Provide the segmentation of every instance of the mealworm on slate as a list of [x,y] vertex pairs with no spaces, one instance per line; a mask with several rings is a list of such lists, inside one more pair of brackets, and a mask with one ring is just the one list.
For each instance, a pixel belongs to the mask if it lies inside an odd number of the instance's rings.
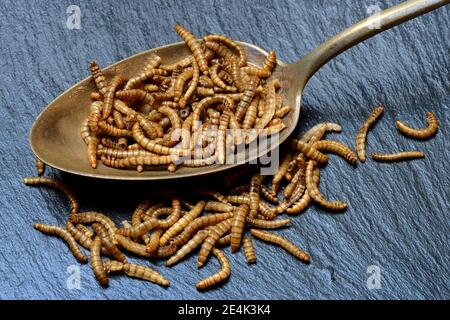
[[279,187],[280,184],[283,178],[289,167],[289,164],[292,159],[292,155],[288,152],[282,159],[277,172],[273,175],[272,182],[272,194],[277,194]]
[[289,218],[285,219],[271,220],[266,220],[248,217],[247,216],[246,221],[250,226],[251,226],[262,229],[275,229],[283,227],[291,223],[291,219]]
[[333,132],[338,133],[342,131],[342,127],[339,124],[330,122],[323,122],[325,123],[320,123],[314,126],[308,130],[301,136],[300,140],[306,143],[308,143],[318,141],[328,132]]
[[177,263],[194,250],[201,244],[208,235],[208,232],[205,230],[200,230],[184,245],[171,257],[167,260],[166,265],[168,267],[172,266]]
[[199,68],[203,73],[204,75],[208,75],[208,64],[205,58],[205,55],[198,41],[193,34],[180,24],[176,24],[175,30],[181,37],[185,42],[193,54],[194,58],[198,64]]
[[197,283],[196,288],[199,290],[206,290],[221,283],[225,281],[230,277],[231,273],[230,265],[227,257],[223,254],[221,250],[214,248],[213,247],[212,251],[219,261],[221,265],[221,270],[217,273]]
[[243,238],[243,249],[246,260],[248,264],[254,264],[256,261],[256,257],[254,248],[252,238],[247,236]]
[[257,174],[252,177],[250,186],[249,197],[249,205],[250,209],[249,214],[250,217],[256,217],[259,207],[259,196],[263,179],[263,176]]
[[436,116],[435,116],[433,112],[427,112],[427,121],[428,125],[426,128],[418,129],[409,127],[405,124],[398,120],[396,122],[397,127],[400,132],[408,137],[415,139],[429,139],[437,133],[439,124],[438,125],[438,120]]
[[163,234],[165,230],[161,228],[160,228],[153,230],[153,231],[150,236],[147,236],[147,238],[143,240],[146,244],[146,251],[150,253],[153,253],[158,250],[159,246],[159,243],[161,235]]
[[320,152],[310,144],[296,139],[290,139],[289,144],[290,148],[294,150],[302,153],[308,158],[315,161],[316,162],[321,165],[327,164],[328,160],[328,156]]
[[92,243],[92,242],[91,238],[86,235],[83,231],[81,231],[74,226],[70,221],[67,221],[66,226],[67,231],[69,232],[78,244],[87,249],[90,250]]
[[236,253],[239,249],[241,242],[242,237],[244,230],[245,225],[247,216],[249,211],[249,206],[246,204],[241,204],[236,210],[233,219],[231,227],[231,251]]
[[63,239],[68,245],[70,250],[74,256],[78,261],[82,263],[86,263],[87,258],[81,251],[78,245],[76,240],[74,238],[67,230],[60,228],[56,226],[47,225],[37,223],[39,224],[34,224],[34,228],[39,231],[46,234],[53,235],[57,236]]
[[275,51],[271,50],[272,51],[269,51],[267,56],[263,64],[263,65],[262,69],[272,72],[276,65],[277,64],[276,55]]
[[94,234],[89,228],[82,224],[78,224],[74,227],[85,234],[86,236],[87,237],[91,239],[94,237]]
[[290,253],[295,257],[300,260],[307,263],[311,260],[309,254],[303,251],[290,241],[284,237],[277,234],[256,229],[250,229],[251,234],[255,237],[267,242],[275,244],[281,247]]
[[81,223],[84,224],[88,224],[96,222],[101,223],[106,228],[111,239],[114,245],[118,244],[115,238],[117,230],[118,230],[113,221],[105,215],[101,213],[95,212],[85,212],[83,213],[77,213],[70,216],[70,221],[75,224]]
[[373,111],[366,121],[358,131],[356,138],[356,145],[357,153],[358,157],[361,162],[365,162],[366,158],[366,141],[368,132],[373,125],[377,122],[383,113],[384,109],[383,106],[377,106]]
[[261,193],[262,197],[268,201],[275,203],[278,203],[279,201],[279,200],[276,195],[277,194],[273,194],[270,190],[269,187],[265,185],[261,185]]
[[380,162],[389,162],[404,161],[422,158],[425,156],[423,152],[419,151],[403,151],[405,152],[401,152],[389,154],[374,153],[371,155],[373,159],[374,160]]
[[169,287],[170,283],[164,276],[152,268],[134,264],[130,263],[125,263],[123,266],[123,270],[128,276],[152,282],[159,285],[165,287]]
[[232,221],[231,219],[227,219],[214,226],[210,227],[210,231],[209,234],[204,241],[199,252],[197,265],[199,268],[202,267],[208,258],[211,251],[218,240],[231,229],[231,225]]
[[[207,201],[205,207],[205,211],[222,212],[229,212],[234,211],[235,208],[232,205],[217,201]],[[225,198],[228,200],[228,197]]]
[[106,259],[103,263],[104,269],[107,274],[115,272],[122,272],[123,270],[123,263],[119,261]]
[[95,276],[98,281],[103,287],[107,287],[109,283],[107,274],[103,265],[103,263],[101,257],[101,246],[102,246],[101,242],[100,237],[96,237],[93,242],[93,243],[91,247],[90,254],[91,265]]
[[93,222],[92,227],[98,238],[99,237],[100,238],[102,247],[104,247],[108,253],[112,255],[115,259],[122,262],[126,262],[127,260],[123,253],[117,247],[117,246],[112,243],[110,239],[106,229],[102,224],[98,223],[94,223]]
[[215,245],[217,247],[225,247],[231,245],[231,234],[226,234],[226,235],[219,238]]
[[336,154],[340,156],[349,162],[350,164],[355,165],[358,159],[357,155],[347,146],[337,141],[331,140],[320,140],[311,145],[319,151],[326,152],[331,152]]

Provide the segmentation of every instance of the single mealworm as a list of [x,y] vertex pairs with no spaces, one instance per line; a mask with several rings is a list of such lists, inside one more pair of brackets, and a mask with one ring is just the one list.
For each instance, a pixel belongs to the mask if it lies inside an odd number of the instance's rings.
[[285,219],[271,220],[266,220],[248,217],[247,216],[246,221],[249,225],[250,225],[257,228],[264,229],[275,229],[283,227],[291,223],[291,219],[289,218]]
[[203,242],[198,256],[198,260],[197,265],[199,268],[202,267],[208,258],[211,251],[216,243],[219,239],[221,237],[229,231],[232,223],[232,219],[227,219],[214,226],[210,227],[209,234]]
[[256,261],[256,257],[252,239],[251,237],[244,237],[243,240],[243,248],[244,254],[248,264],[254,264]]
[[401,152],[389,154],[374,153],[371,155],[373,159],[374,160],[380,162],[389,162],[404,161],[422,158],[425,156],[423,152],[419,151],[404,151],[406,152]]
[[204,240],[208,235],[208,231],[204,230],[200,230],[184,245],[171,257],[166,261],[166,266],[170,267],[171,266],[175,265],[177,263],[198,247]]
[[119,128],[107,123],[107,122],[102,119],[101,118],[98,122],[98,127],[106,134],[110,136],[117,137],[133,137],[132,132],[126,129],[119,129]]
[[289,106],[284,106],[276,111],[274,115],[275,118],[282,118],[287,114],[292,111],[292,108]]
[[178,102],[180,98],[185,84],[189,79],[193,77],[193,73],[194,73],[192,68],[188,68],[190,69],[187,69],[176,78],[174,88],[174,102]]
[[109,282],[107,274],[103,265],[103,263],[101,257],[101,251],[102,243],[100,237],[96,237],[93,242],[91,247],[90,254],[91,265],[95,276],[98,281],[103,287],[107,287]]
[[201,100],[194,111],[193,114],[192,124],[193,124],[194,131],[198,130],[200,119],[201,114],[206,110],[206,108],[213,104],[220,103],[226,106],[231,110],[235,109],[235,105],[233,100],[231,99],[226,95],[221,94],[217,94],[216,96],[211,97],[207,97]]
[[222,43],[231,48],[235,50],[239,55],[239,65],[240,67],[244,67],[247,63],[247,55],[244,49],[238,44],[235,41],[224,35],[213,34],[211,35],[206,36],[202,39],[206,42],[217,42]]
[[122,272],[123,270],[123,263],[119,261],[106,259],[103,263],[103,264],[105,271],[107,274],[117,272]]
[[261,193],[262,197],[268,201],[275,203],[278,203],[279,201],[279,200],[276,195],[277,194],[273,194],[270,190],[269,187],[265,185],[261,185]]
[[323,122],[325,123],[320,123],[314,126],[307,131],[301,136],[300,140],[306,143],[312,142],[312,140],[317,141],[318,141],[328,132],[334,132],[338,133],[342,131],[342,127],[338,124],[329,122]]
[[84,119],[81,124],[80,127],[80,136],[87,146],[89,142],[89,140],[91,137],[89,123],[89,116],[88,118]]
[[107,230],[112,241],[116,246],[117,242],[115,236],[118,229],[117,228],[112,220],[104,214],[96,212],[86,212],[74,214],[70,216],[70,221],[75,224],[81,223],[84,224],[88,224],[96,222],[101,223]]
[[208,64],[205,58],[205,54],[200,45],[198,41],[193,34],[180,24],[176,24],[175,30],[181,37],[185,42],[193,54],[194,58],[203,74],[208,76]]
[[199,290],[206,290],[212,287],[224,282],[230,277],[231,273],[230,265],[228,259],[222,251],[213,247],[212,251],[213,253],[219,261],[221,265],[221,270],[217,273],[197,283],[196,288]]
[[250,186],[249,197],[249,209],[250,207],[249,216],[252,217],[256,217],[259,207],[259,196],[263,179],[262,175],[257,174],[252,177]]
[[242,128],[245,129],[249,129],[253,127],[256,121],[257,117],[258,107],[260,98],[256,96],[250,104],[246,111],[244,119],[242,122]]
[[315,161],[316,162],[321,165],[325,165],[328,161],[328,157],[327,155],[320,152],[314,147],[310,144],[304,142],[300,140],[295,139],[291,139],[288,143],[289,143],[289,147],[294,150],[302,153],[308,158]]
[[216,151],[219,164],[225,164],[226,158],[226,131],[228,127],[230,117],[230,113],[229,109],[225,109],[220,117],[218,130],[217,135],[217,149]]
[[180,108],[184,108],[191,97],[192,97],[196,90],[198,85],[200,73],[199,75],[199,67],[197,62],[193,61],[192,65],[193,69],[193,73],[192,78],[188,87],[186,91],[183,96],[182,96],[178,102],[178,104]]
[[146,70],[139,74],[135,77],[129,79],[124,88],[124,90],[128,90],[136,88],[138,86],[146,80],[155,76],[155,75],[160,76],[165,76],[169,73],[165,70],[159,69],[148,69],[150,70]]
[[272,182],[272,194],[276,195],[278,192],[279,186],[289,167],[289,163],[290,163],[292,159],[292,155],[288,152],[282,159],[277,172],[273,175]]
[[110,115],[112,111],[113,107],[114,96],[118,86],[122,85],[123,84],[127,81],[128,81],[128,77],[122,76],[115,76],[111,81],[105,92],[104,97],[104,107],[102,111],[102,115],[104,119],[107,119]]
[[128,276],[152,282],[159,285],[165,287],[169,287],[170,283],[164,276],[155,270],[149,267],[134,264],[130,263],[125,263],[123,266],[123,270]]
[[358,159],[357,155],[347,146],[337,141],[331,140],[321,140],[316,142],[311,146],[322,152],[331,152],[336,154],[340,156],[349,162],[350,164],[355,165]]
[[276,94],[275,87],[273,84],[273,82],[269,82],[266,86],[264,90],[265,102],[264,113],[261,118],[258,119],[255,124],[255,128],[258,129],[262,129],[266,127],[272,119],[276,111]]
[[62,191],[66,196],[71,204],[72,207],[71,214],[78,212],[79,207],[79,203],[76,197],[69,187],[59,181],[55,179],[41,176],[42,177],[31,177],[23,179],[24,184],[28,186],[43,185],[49,187]]
[[103,101],[103,96],[98,92],[91,92],[90,95],[91,100],[94,101]]
[[265,108],[265,98],[263,94],[264,90],[262,90],[260,94],[260,99],[258,105],[258,110],[257,114],[260,119],[264,114]]
[[92,239],[86,235],[83,231],[81,231],[74,226],[70,221],[67,221],[66,226],[67,231],[69,232],[76,241],[79,244],[83,247],[89,250],[90,250],[92,243]]
[[231,234],[226,234],[226,235],[221,237],[216,243],[215,246],[218,247],[226,247],[231,245]]
[[[82,224],[78,224],[74,227],[77,229],[82,232],[83,232],[84,235],[90,239],[92,239],[94,236],[94,234],[89,228]],[[69,222],[70,224],[70,221]]]
[[122,115],[119,111],[113,109],[112,114],[114,121],[115,126],[116,126],[120,129],[122,129],[126,127],[126,124],[124,119]]
[[229,49],[225,46],[218,42],[212,41],[206,41],[205,43],[205,47],[216,53],[217,55],[221,57],[226,61],[230,63],[236,63],[236,66],[239,67],[239,60],[235,54]]
[[342,211],[347,209],[347,204],[341,201],[330,201],[326,200],[324,196],[320,192],[318,187],[314,180],[313,176],[313,172],[315,164],[315,162],[310,160],[307,165],[306,170],[306,182],[307,190],[309,194],[313,200],[323,207],[332,211]]
[[112,255],[115,259],[122,262],[126,262],[127,260],[123,253],[122,253],[116,245],[112,244],[106,229],[102,224],[98,223],[94,223],[93,222],[92,227],[98,238],[100,238],[102,247],[104,247],[108,253]]
[[219,76],[219,70],[218,72],[220,65],[217,63],[213,63],[213,64],[210,69],[210,76],[212,81],[214,85],[223,89],[226,91],[232,92],[236,92],[237,90],[236,88],[226,84]]
[[[143,245],[133,241],[117,233],[116,238],[121,247],[126,250],[132,253],[142,257],[150,257],[152,254],[148,252],[147,251],[146,245]],[[124,227],[126,227],[125,224]]]
[[121,158],[140,157],[144,157],[155,156],[156,154],[150,152],[145,150],[122,150],[110,148],[101,148],[97,150],[97,155],[100,156],[106,156],[116,158]]
[[227,204],[222,202],[216,201],[207,201],[204,209],[206,210],[204,211],[221,212],[229,212],[234,211],[235,207],[230,204]]
[[268,71],[271,73],[275,67],[277,63],[276,55],[275,51],[271,50],[272,51],[269,51],[267,56],[263,64],[262,70],[263,69]]
[[365,162],[366,158],[366,141],[368,132],[373,125],[377,122],[383,113],[384,109],[382,105],[376,107],[366,121],[358,131],[356,138],[356,145],[357,153],[358,157],[361,162]]
[[398,120],[396,122],[397,127],[400,132],[408,137],[415,139],[429,139],[437,133],[439,124],[438,125],[438,120],[436,116],[435,116],[433,112],[427,112],[427,122],[428,126],[426,128],[418,129],[409,127],[405,124]]
[[145,92],[151,93],[159,90],[159,86],[158,86],[154,84],[145,84],[144,86],[143,84],[142,90],[147,91]]
[[295,162],[295,166],[297,169],[291,180],[284,190],[284,195],[286,199],[289,199],[293,193],[296,189],[297,185],[303,181],[304,181],[306,168],[306,162],[304,157],[303,154],[299,154],[294,160]]
[[[208,88],[212,88],[214,87],[214,83],[212,79],[210,78],[211,74],[211,67],[210,69],[210,76],[205,76],[203,75],[199,77],[199,82],[198,84],[203,87]],[[213,67],[215,64],[216,63],[213,63]]]
[[159,243],[161,235],[163,234],[165,230],[161,228],[156,228],[158,229],[154,229],[150,236],[146,236],[148,237],[144,238],[144,242],[146,243],[146,251],[150,253],[153,253],[158,250],[159,246]]
[[187,225],[201,214],[205,206],[205,201],[199,201],[194,207],[194,208],[189,211],[189,213],[183,216],[162,235],[160,241],[160,245],[163,246],[167,243],[169,239],[180,233]]
[[177,111],[169,107],[165,106],[162,106],[158,108],[158,112],[159,112],[165,115],[169,118],[170,121],[172,126],[174,129],[181,128],[182,124],[182,120],[179,115]]
[[36,167],[38,176],[39,176],[43,175],[45,170],[45,166],[44,162],[42,162],[39,158],[35,157],[36,163]]
[[263,69],[253,66],[247,66],[240,69],[245,72],[248,76],[251,76],[261,78],[268,78],[271,74],[271,72],[269,70]]
[[81,251],[78,245],[76,240],[74,238],[67,230],[60,228],[56,226],[47,225],[37,223],[39,224],[34,224],[34,228],[39,231],[46,234],[53,235],[57,236],[63,239],[68,245],[70,250],[76,259],[81,263],[87,263],[87,258]]
[[[251,103],[255,94],[255,91],[258,84],[259,80],[258,78],[252,77],[250,81],[246,86],[243,97],[242,98],[239,102],[236,107],[236,112],[235,114],[238,121],[238,122],[242,122],[243,119],[247,111],[247,110]],[[257,128],[256,125],[255,128]]]
[[119,99],[127,102],[131,104],[138,103],[136,102],[141,102],[149,105],[152,106],[155,100],[154,93],[149,93],[143,90],[139,89],[129,89],[125,90],[121,90],[115,93],[115,97]]
[[304,262],[308,263],[310,260],[310,255],[299,248],[294,244],[284,237],[277,234],[261,230],[255,229],[250,229],[251,234],[255,237],[267,242],[275,244],[281,247],[290,253],[298,259]]
[[244,230],[245,225],[247,216],[249,212],[249,206],[246,204],[241,204],[236,210],[232,221],[231,230],[231,248],[232,252],[237,252],[239,249],[241,242],[242,237]]
[[94,61],[93,61],[89,63],[89,68],[91,72],[93,78],[98,91],[103,95],[107,92],[106,91],[108,85],[101,69],[98,64]]

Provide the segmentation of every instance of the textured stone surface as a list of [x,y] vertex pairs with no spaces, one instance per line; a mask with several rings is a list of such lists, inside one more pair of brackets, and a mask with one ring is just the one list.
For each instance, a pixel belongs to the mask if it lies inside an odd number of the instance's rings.
[[[343,124],[344,132],[333,137],[353,146],[355,133],[374,105],[380,102],[386,106],[385,115],[369,137],[368,151],[390,151],[417,148],[427,153],[424,160],[389,165],[376,163],[370,160],[354,169],[333,155],[322,175],[321,188],[328,198],[342,199],[350,203],[349,211],[341,215],[329,214],[314,206],[295,219],[292,227],[279,231],[311,253],[312,264],[303,265],[281,250],[256,241],[258,264],[248,267],[241,253],[230,255],[233,273],[229,283],[202,295],[195,288],[195,282],[219,268],[214,260],[198,272],[193,257],[169,270],[156,262],[156,268],[164,273],[173,285],[167,289],[121,276],[112,278],[108,289],[99,288],[88,265],[82,265],[82,290],[67,290],[67,266],[77,263],[60,240],[42,235],[31,228],[36,221],[62,225],[67,217],[67,203],[62,195],[51,190],[26,188],[19,178],[35,174],[34,159],[28,145],[27,136],[34,119],[51,100],[74,83],[88,75],[87,62],[95,58],[102,67],[143,50],[180,40],[172,30],[176,21],[184,23],[197,35],[217,32],[276,51],[282,60],[291,62],[305,54],[327,38],[366,16],[366,8],[375,1],[250,1],[142,1],[6,1],[2,2],[0,13],[0,71],[2,82],[0,88],[1,126],[0,261],[0,298],[43,299],[213,299],[329,299],[432,298],[449,299],[449,153],[448,133],[450,97],[449,6],[377,36],[341,55],[312,78],[305,91],[298,133],[320,121],[331,120]],[[117,221],[129,215],[136,204],[139,195],[148,192],[149,184],[105,183],[51,172],[76,188],[83,209],[96,209],[114,213]],[[393,121],[398,117],[413,125],[423,126],[426,111],[434,111],[440,120],[441,128],[437,137],[427,142],[410,141],[396,132]],[[81,9],[81,30],[66,29],[66,7],[77,3]],[[368,290],[366,268],[374,263],[381,268],[381,290]],[[376,1],[383,8],[400,1]]]

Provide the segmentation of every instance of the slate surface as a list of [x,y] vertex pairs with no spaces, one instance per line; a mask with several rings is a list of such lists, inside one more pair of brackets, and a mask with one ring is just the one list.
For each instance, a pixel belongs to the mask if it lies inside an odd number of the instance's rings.
[[[78,265],[60,240],[42,235],[31,228],[36,221],[62,225],[67,216],[67,203],[63,196],[51,190],[26,188],[20,182],[21,177],[34,175],[34,159],[28,145],[27,136],[34,119],[50,101],[71,85],[88,75],[87,62],[95,58],[102,67],[143,50],[180,40],[172,30],[176,21],[184,23],[197,35],[217,32],[276,51],[281,60],[291,62],[305,54],[330,36],[367,16],[367,8],[373,1],[243,1],[92,1],[2,1],[0,13],[0,72],[2,79],[0,87],[0,148],[1,152],[0,229],[0,298],[27,299],[290,299],[427,299],[449,299],[449,152],[448,135],[450,99],[449,18],[450,10],[448,6],[375,37],[345,53],[326,66],[312,78],[305,91],[298,133],[320,121],[332,120],[343,124],[344,132],[334,137],[352,146],[357,128],[377,102],[386,105],[385,115],[369,137],[369,152],[419,148],[427,154],[424,160],[392,165],[379,164],[370,160],[354,169],[333,155],[322,175],[321,189],[329,197],[350,202],[350,209],[343,215],[331,215],[314,206],[294,220],[293,226],[280,232],[310,252],[313,262],[307,267],[278,249],[256,241],[258,263],[248,268],[241,253],[230,256],[233,272],[232,277],[226,285],[203,294],[196,292],[195,283],[219,268],[215,260],[197,272],[194,257],[168,271],[158,262],[156,268],[164,273],[173,285],[168,289],[120,276],[112,278],[109,289],[101,289],[94,279],[89,265],[82,265],[81,290],[69,290],[66,285],[68,265]],[[83,209],[96,209],[114,213],[118,221],[131,213],[138,198],[133,192],[147,193],[149,185],[99,182],[49,171],[77,189]],[[426,111],[434,111],[440,120],[440,132],[429,142],[410,141],[396,132],[393,121],[399,117],[412,125],[423,126]],[[69,30],[66,26],[66,9],[72,3],[81,7],[81,30]],[[378,265],[381,271],[381,289],[369,290],[366,284],[369,265]],[[400,1],[375,1],[382,9]]]

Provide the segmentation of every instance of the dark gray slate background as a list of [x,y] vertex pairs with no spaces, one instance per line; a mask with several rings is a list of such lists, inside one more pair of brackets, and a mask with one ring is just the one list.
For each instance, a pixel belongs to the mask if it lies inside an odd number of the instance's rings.
[[[450,79],[449,36],[449,6],[445,7],[375,37],[341,55],[312,78],[305,91],[298,133],[321,121],[333,121],[343,124],[343,133],[332,137],[353,146],[356,130],[375,105],[381,103],[385,105],[385,115],[369,136],[368,152],[419,149],[427,153],[424,160],[395,164],[379,164],[370,160],[354,169],[337,157],[331,156],[330,164],[323,170],[321,188],[327,197],[350,202],[349,210],[341,215],[330,214],[314,206],[295,219],[292,226],[280,232],[311,253],[312,264],[304,265],[279,249],[256,241],[258,264],[248,267],[241,253],[230,255],[233,273],[227,284],[206,293],[198,293],[194,283],[219,269],[214,259],[198,272],[194,257],[169,270],[159,261],[155,267],[166,275],[173,285],[167,289],[121,276],[112,277],[109,289],[100,289],[88,265],[82,265],[82,290],[67,290],[67,266],[77,264],[61,240],[42,235],[31,228],[35,221],[63,225],[69,208],[62,194],[43,188],[27,188],[19,182],[22,177],[35,174],[34,159],[28,145],[28,134],[34,120],[45,106],[66,89],[88,75],[87,62],[94,59],[104,66],[144,50],[180,40],[172,29],[176,21],[183,23],[196,34],[221,33],[277,52],[281,60],[293,62],[331,36],[367,16],[367,6],[378,3],[383,9],[400,1],[376,1],[176,1],[45,1],[3,0],[0,6],[0,107],[1,191],[0,202],[0,298],[27,299],[342,299],[449,299],[449,134]],[[62,179],[73,187],[79,195],[83,210],[105,210],[119,221],[130,215],[140,197],[161,184],[105,182],[70,176],[49,169],[49,174]],[[414,126],[424,126],[426,111],[433,111],[440,120],[440,131],[434,139],[424,142],[409,140],[395,131],[394,120],[399,118]],[[69,30],[66,26],[66,9],[72,3],[81,7],[81,30]],[[366,285],[367,269],[372,264],[381,268],[381,289],[369,290]]]

